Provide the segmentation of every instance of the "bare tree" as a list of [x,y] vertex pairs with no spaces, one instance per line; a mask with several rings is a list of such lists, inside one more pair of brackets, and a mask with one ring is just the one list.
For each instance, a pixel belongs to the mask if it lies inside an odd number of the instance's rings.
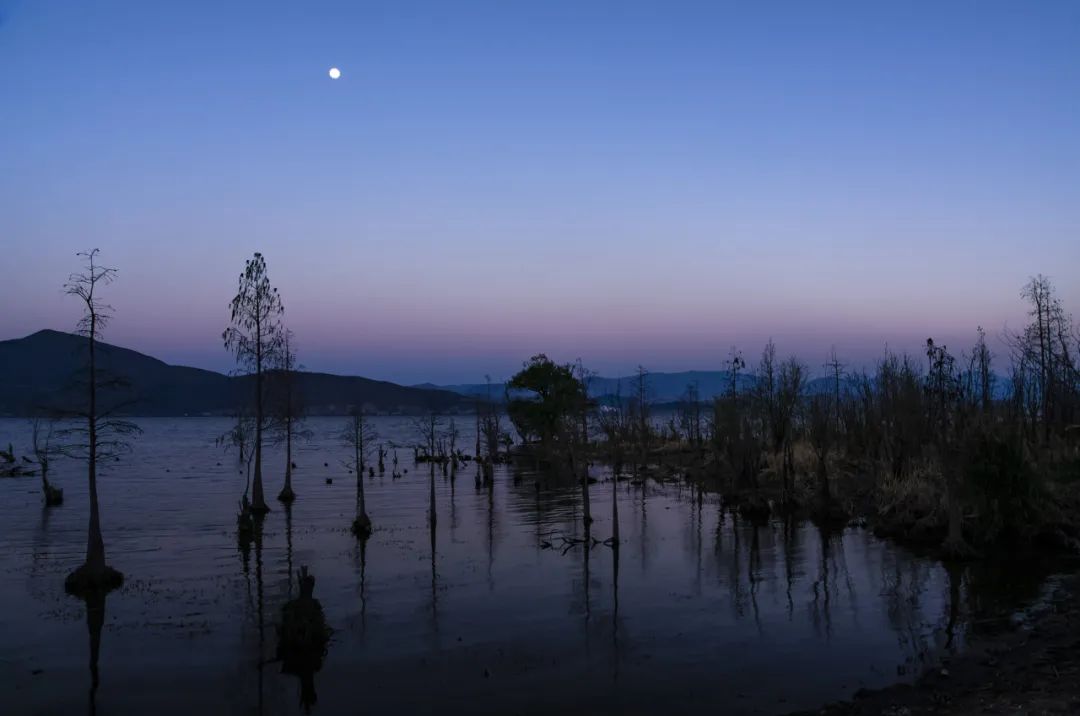
[[[501,413],[493,395],[491,379],[489,375],[485,375],[487,386],[487,396],[483,415],[479,426],[483,436],[483,443],[486,453],[485,474],[490,472],[490,465],[498,461],[500,441],[502,434]],[[480,437],[478,436],[478,446],[480,445]],[[478,458],[480,453],[478,448]]]
[[833,407],[835,411],[835,428],[838,433],[842,428],[841,405],[841,377],[845,375],[846,364],[840,362],[838,358],[835,346],[833,346],[830,352],[830,360],[823,366],[831,370],[834,381],[834,386]]
[[703,443],[702,416],[700,390],[697,382],[686,385],[686,389],[679,401],[678,414],[678,425],[685,439],[690,446],[700,448]]
[[245,270],[240,274],[237,293],[230,303],[230,325],[223,333],[223,342],[226,349],[233,353],[240,368],[254,375],[254,471],[251,508],[254,513],[263,514],[269,511],[264,496],[262,477],[262,455],[263,433],[267,425],[267,416],[265,408],[265,373],[281,349],[283,333],[279,317],[285,312],[277,289],[270,285],[265,260],[260,252],[245,262]]
[[[346,461],[346,466],[355,471],[357,482],[357,515],[352,526],[352,530],[355,535],[362,538],[370,534],[372,529],[372,523],[366,511],[366,502],[363,481],[363,475],[365,463],[365,451],[378,439],[374,429],[367,421],[362,408],[355,408],[350,412],[350,417],[342,433],[342,441],[353,449],[353,458],[351,462]],[[380,445],[380,452],[379,461],[382,466],[382,450]]]
[[435,461],[440,454],[440,445],[443,429],[442,419],[436,412],[430,412],[426,415],[412,420],[414,430],[421,442],[419,447],[423,447],[424,453],[417,452],[419,461]]
[[279,444],[284,443],[286,451],[285,484],[278,497],[279,502],[289,503],[296,499],[291,482],[293,465],[292,450],[294,440],[304,440],[310,438],[311,433],[303,427],[304,419],[303,401],[298,388],[297,365],[292,331],[283,330],[280,350],[276,357],[276,368],[272,374],[271,385],[273,389],[272,413],[274,424],[274,441]]
[[830,514],[832,500],[828,472],[828,456],[832,446],[835,434],[834,410],[831,405],[831,397],[826,393],[809,397],[807,404],[807,435],[816,459],[819,503],[819,515],[826,516]]
[[56,487],[49,482],[48,474],[53,456],[58,453],[58,447],[53,443],[54,431],[54,420],[45,420],[39,417],[35,417],[31,420],[32,440],[32,449],[34,460],[38,465],[42,481],[42,487],[46,506],[56,506],[63,503],[63,489]]
[[964,434],[964,412],[961,403],[961,384],[956,372],[955,359],[943,345],[936,345],[932,339],[928,339],[926,345],[929,368],[926,378],[925,387],[927,395],[928,423],[933,432],[939,460],[945,478],[948,515],[948,532],[945,544],[946,551],[955,556],[962,556],[970,551],[963,538],[963,517],[960,493],[962,487],[960,462],[958,458],[961,440]]
[[789,502],[791,498],[794,466],[793,449],[794,415],[805,387],[805,367],[792,355],[780,366],[777,396],[777,407],[773,429],[774,446],[778,444],[783,453],[782,482],[782,502]]
[[238,407],[233,417],[235,421],[234,425],[215,439],[217,445],[227,451],[231,448],[236,448],[238,452],[238,461],[242,466],[247,460],[247,448],[252,438],[253,428],[253,422],[243,407]]
[[116,269],[97,264],[98,248],[78,254],[85,262],[84,272],[71,274],[65,286],[66,293],[79,299],[83,306],[83,316],[76,331],[86,338],[87,354],[82,372],[85,401],[82,408],[68,412],[81,423],[64,429],[60,435],[65,441],[61,448],[64,455],[84,460],[87,464],[90,506],[86,561],[66,578],[65,587],[69,592],[81,594],[107,591],[122,584],[123,574],[108,566],[102,534],[97,484],[99,462],[115,459],[130,451],[129,439],[141,432],[135,424],[115,417],[115,412],[123,408],[123,404],[108,406],[99,405],[99,394],[113,394],[125,385],[121,379],[109,376],[98,364],[97,343],[112,314],[112,308],[102,301],[99,291],[115,279]]
[[755,392],[774,453],[779,454],[781,459],[782,491],[781,502],[788,503],[791,498],[793,463],[793,425],[795,412],[805,385],[805,367],[793,356],[777,367],[775,344],[770,340],[763,351],[758,374],[758,381]]
[[644,468],[647,463],[651,430],[650,419],[651,391],[648,371],[643,366],[639,365],[634,378],[633,392],[631,405],[634,415],[634,430],[638,451],[637,465]]
[[594,374],[585,368],[582,361],[578,359],[574,367],[574,374],[577,379],[579,393],[577,410],[580,427],[580,436],[578,441],[568,440],[571,445],[575,442],[579,443],[576,448],[571,447],[572,461],[575,457],[580,464],[580,474],[574,474],[575,479],[580,480],[583,509],[583,522],[587,531],[593,521],[591,510],[591,505],[589,487],[589,462],[587,453],[589,442],[588,417],[592,404],[589,394],[590,387]]

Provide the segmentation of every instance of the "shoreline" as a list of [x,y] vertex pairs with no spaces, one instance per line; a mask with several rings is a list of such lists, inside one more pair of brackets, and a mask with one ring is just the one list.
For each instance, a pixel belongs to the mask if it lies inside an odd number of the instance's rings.
[[1080,714],[1080,574],[1066,575],[1046,602],[1014,629],[991,636],[980,636],[957,653],[928,669],[912,683],[904,682],[874,690],[861,690],[848,700],[829,703],[814,709],[791,712],[786,716],[918,716],[926,714],[956,714],[962,716],[981,714]]

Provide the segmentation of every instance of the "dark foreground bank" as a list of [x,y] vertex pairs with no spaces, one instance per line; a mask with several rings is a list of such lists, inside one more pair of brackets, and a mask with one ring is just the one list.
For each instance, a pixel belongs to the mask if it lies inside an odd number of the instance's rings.
[[929,670],[915,684],[900,684],[879,690],[859,692],[853,699],[792,715],[860,716],[864,715],[915,716],[922,714],[1024,714],[1030,716],[1049,714],[1080,714],[1080,597],[1077,580],[1062,587],[1048,606],[1014,631],[973,642],[963,653]]

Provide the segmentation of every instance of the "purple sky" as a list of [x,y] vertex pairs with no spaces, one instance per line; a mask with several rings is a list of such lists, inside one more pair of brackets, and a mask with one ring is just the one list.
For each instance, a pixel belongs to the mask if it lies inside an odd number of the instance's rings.
[[415,3],[281,4],[0,2],[0,234],[6,271],[0,285],[0,339],[74,326],[79,308],[60,291],[78,250],[97,246],[121,275],[108,294],[118,313],[107,339],[172,361],[225,370],[231,365],[219,339],[244,258],[263,251],[308,368],[410,382],[474,382],[506,376],[535,351],[585,362],[606,375],[629,372],[639,363],[657,371],[720,368],[732,343],[754,360],[769,337],[816,369],[834,343],[848,363],[869,363],[888,345],[916,351],[928,335],[959,349],[971,344],[977,324],[994,334],[1025,321],[1018,290],[1034,272],[1051,275],[1069,309],[1080,304],[1080,4],[1070,2],[764,3],[759,7],[702,3]]

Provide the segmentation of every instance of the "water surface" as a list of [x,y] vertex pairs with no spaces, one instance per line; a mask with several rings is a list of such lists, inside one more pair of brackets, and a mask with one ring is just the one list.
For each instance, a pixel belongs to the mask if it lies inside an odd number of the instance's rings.
[[[402,474],[363,478],[375,532],[362,548],[348,530],[355,508],[355,479],[342,464],[349,451],[337,439],[343,420],[309,420],[314,438],[296,449],[294,486],[299,498],[288,511],[275,501],[255,540],[244,547],[237,542],[234,514],[246,478],[236,458],[213,444],[230,423],[212,418],[140,419],[144,432],[131,455],[107,467],[99,480],[108,560],[128,578],[96,611],[62,591],[63,577],[84,557],[87,516],[85,477],[77,462],[57,461],[52,479],[65,489],[65,505],[45,510],[37,478],[0,479],[0,635],[0,682],[7,714],[70,714],[96,707],[97,714],[263,714],[387,712],[569,713],[780,713],[816,705],[914,676],[926,662],[959,647],[975,631],[999,628],[1044,601],[1056,583],[1046,570],[1011,566],[948,569],[854,528],[827,536],[808,523],[775,521],[757,526],[722,511],[717,500],[686,485],[614,483],[598,469],[593,487],[593,538],[610,538],[613,489],[620,519],[621,548],[564,546],[564,540],[582,537],[580,492],[534,471],[500,467],[490,488],[477,485],[473,466],[435,479],[437,525],[429,529],[429,467],[413,465],[411,448],[398,449]],[[297,592],[295,572],[303,564],[317,576],[316,593],[335,632],[312,694],[275,662],[276,623],[283,603]],[[409,446],[415,439],[408,418],[374,418],[382,440]],[[26,448],[30,431],[25,421],[0,420],[0,443]],[[283,480],[284,459],[275,448],[266,459],[266,495],[275,496]],[[96,691],[90,666],[94,617],[102,617]],[[465,418],[460,443],[469,452],[475,439]]]

